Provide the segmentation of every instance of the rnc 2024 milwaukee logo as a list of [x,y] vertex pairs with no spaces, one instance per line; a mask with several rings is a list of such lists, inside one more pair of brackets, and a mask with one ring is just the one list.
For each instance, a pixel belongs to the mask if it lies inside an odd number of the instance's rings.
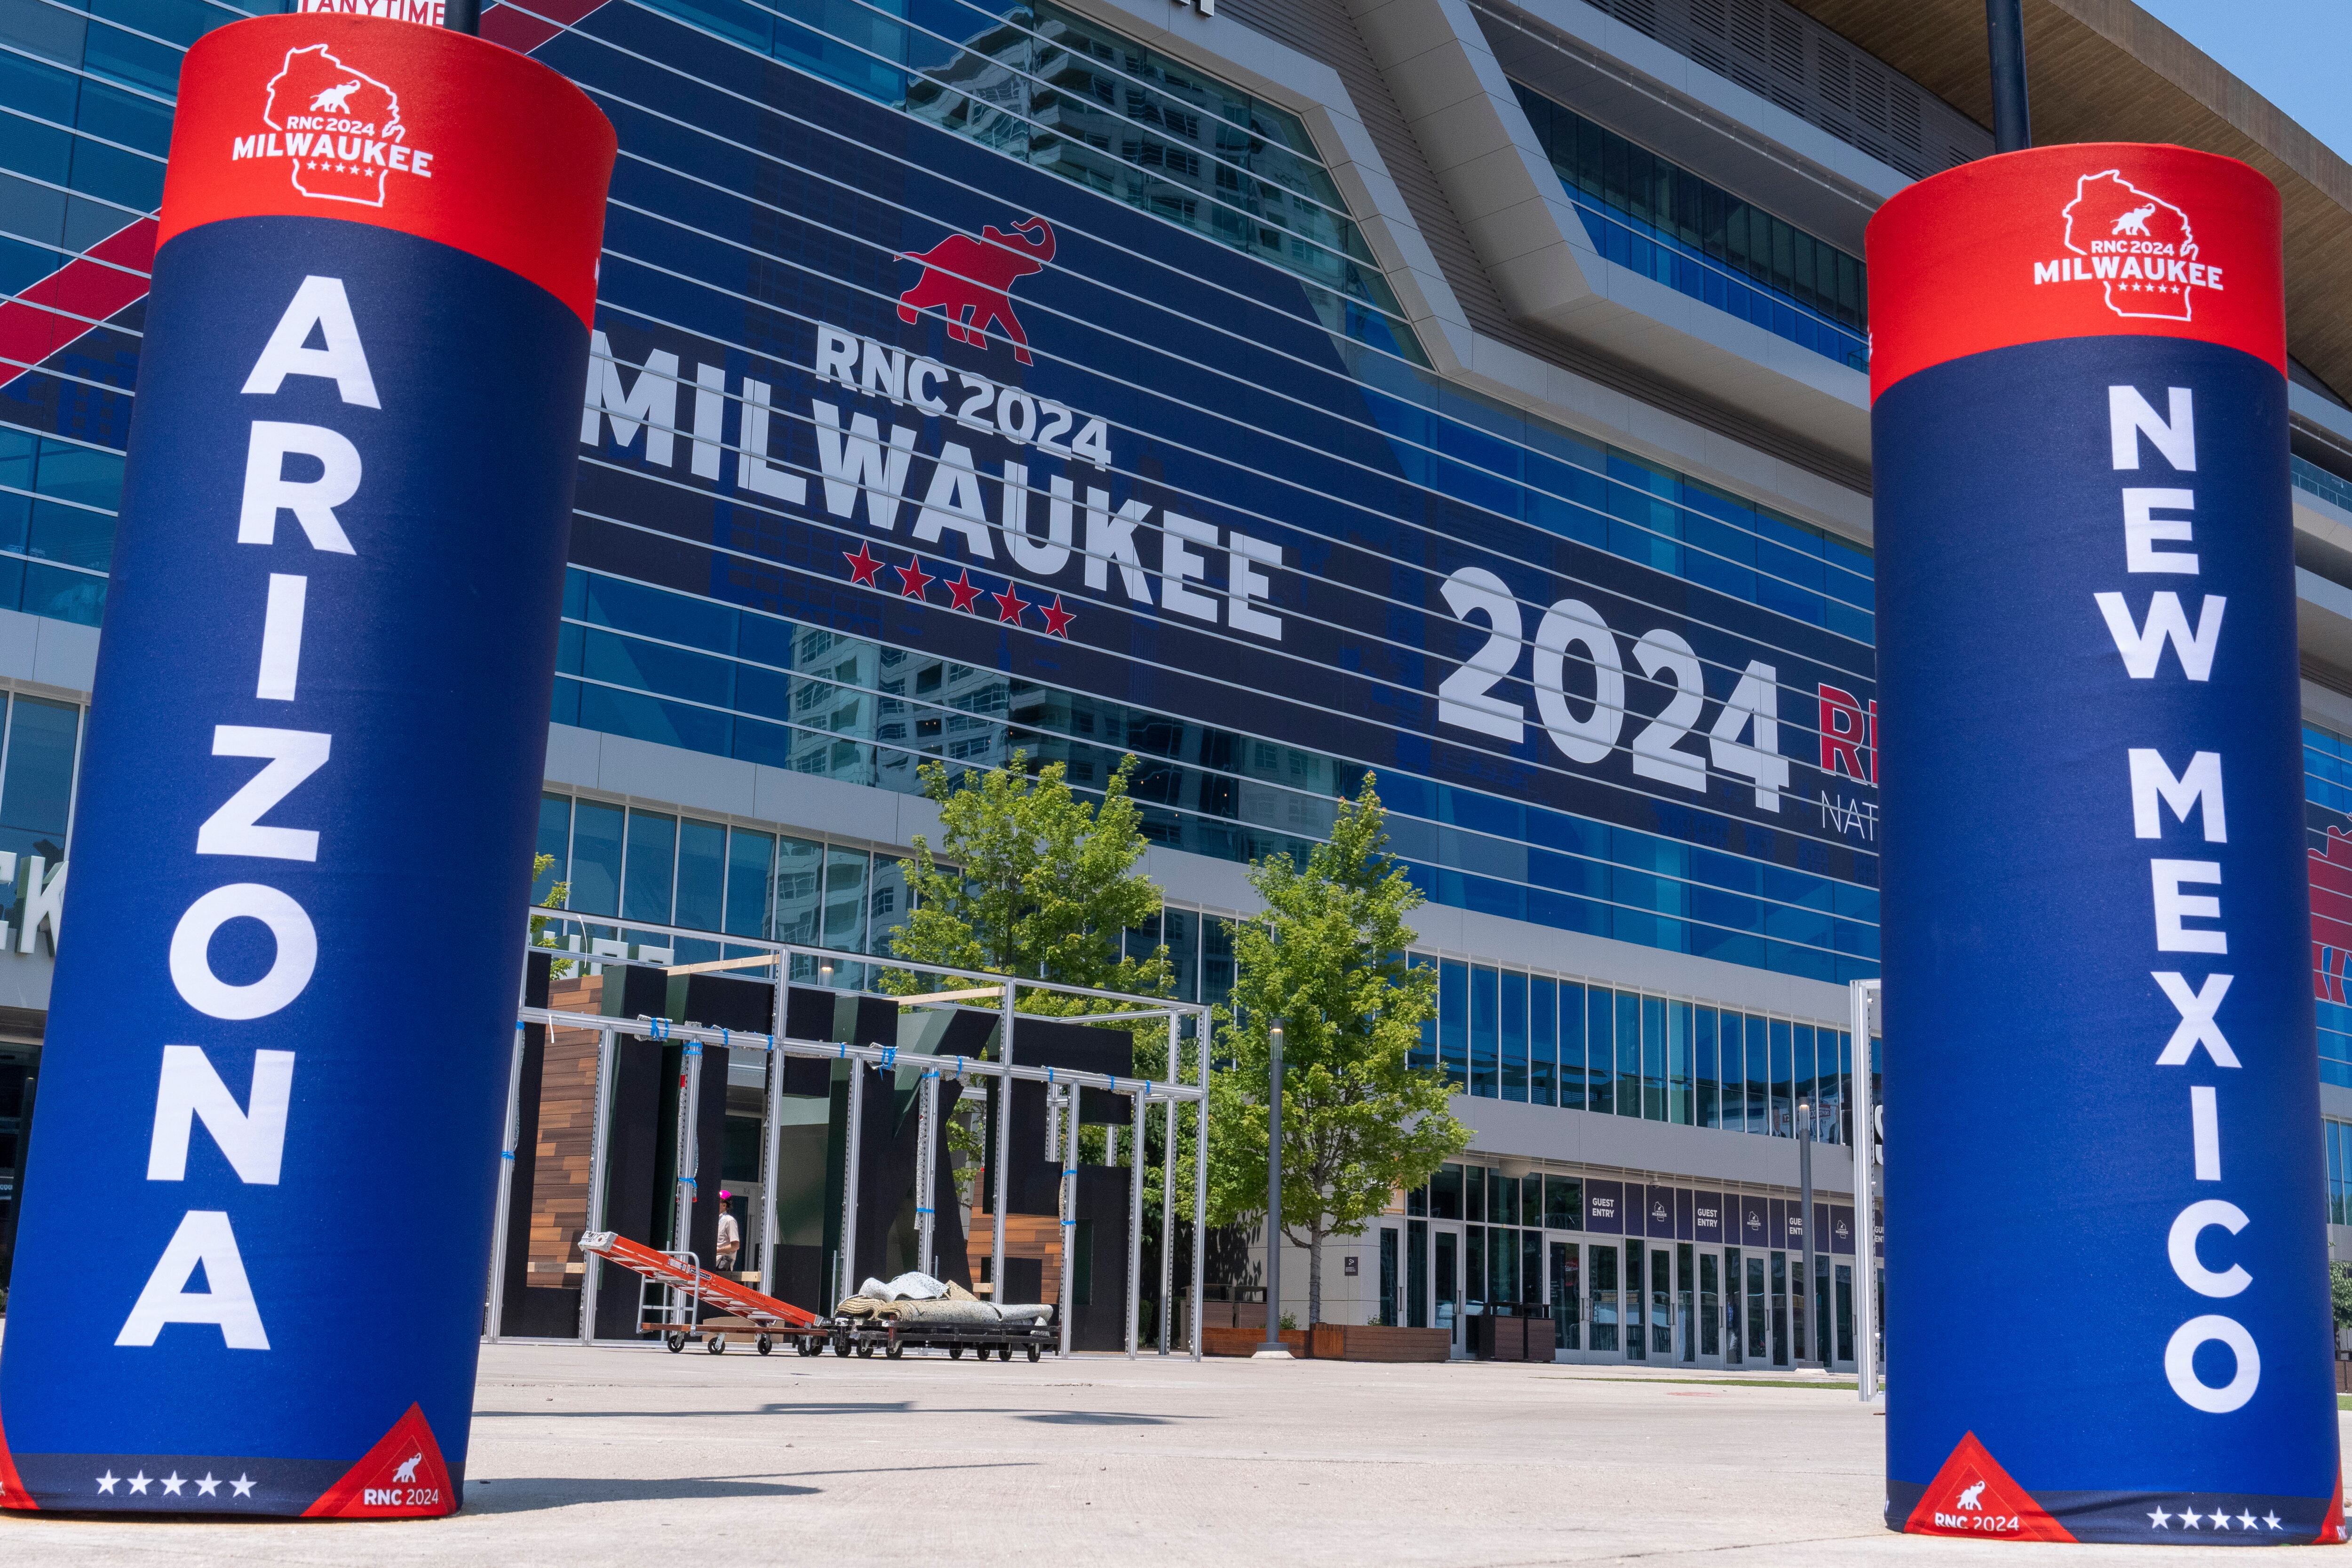
[[1040,216],[1032,216],[1013,225],[1012,233],[987,224],[980,237],[954,233],[926,252],[904,254],[900,259],[919,263],[925,268],[916,283],[900,296],[897,314],[907,323],[918,321],[919,310],[937,307],[945,314],[949,338],[985,348],[988,328],[997,324],[1013,345],[1016,360],[1025,364],[1034,363],[1025,332],[1011,302],[1009,289],[1016,279],[1042,271],[1054,256],[1056,243],[1053,228]]
[[2120,317],[2188,321],[2191,320],[2197,289],[2222,292],[2222,268],[2201,262],[2189,216],[2180,207],[2131,184],[2116,169],[2079,177],[2074,198],[2063,208],[2064,247],[2071,254],[2048,262],[2033,262],[2033,285],[2098,282],[2108,308]]
[[344,63],[324,44],[289,48],[279,70],[267,84],[260,117],[268,131],[234,138],[231,159],[288,159],[293,188],[307,197],[381,207],[384,204],[387,181],[394,173],[429,179],[435,153],[410,147],[396,92],[383,82]]

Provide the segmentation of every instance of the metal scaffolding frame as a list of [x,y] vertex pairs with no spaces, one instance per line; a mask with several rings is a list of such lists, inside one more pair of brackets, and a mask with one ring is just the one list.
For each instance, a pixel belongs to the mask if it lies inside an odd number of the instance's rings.
[[[757,1034],[647,1016],[635,1018],[518,1006],[486,1326],[492,1343],[501,1336],[511,1193],[519,1139],[524,1026],[596,1031],[599,1041],[586,1231],[605,1229],[604,1180],[610,1155],[611,1085],[619,1036],[680,1042],[686,1068],[672,1216],[674,1231],[685,1234],[698,1197],[695,1121],[705,1046],[765,1052],[766,1131],[761,1151],[762,1289],[777,1291],[776,1195],[784,1063],[794,1057],[852,1062],[840,1291],[853,1291],[865,1071],[919,1068],[917,1196],[919,1265],[929,1273],[935,1262],[938,1088],[945,1078],[1045,1084],[1060,1171],[1062,1351],[1071,1348],[1079,1089],[1125,1095],[1133,1102],[1125,1347],[1129,1360],[1139,1355],[1144,1130],[1150,1106],[1167,1107],[1159,1353],[1169,1353],[1176,1140],[1181,1105],[1196,1106],[1190,1355],[1202,1358],[1207,1194],[1206,1176],[1210,1006],[856,952],[556,911],[563,924],[625,926],[629,931],[759,951],[748,956],[688,964],[527,943],[523,953],[604,967],[656,969],[669,974],[754,969],[775,986],[770,1032]],[[938,976],[967,984],[910,997],[838,990],[934,1010],[987,1012],[998,1018],[999,1061],[901,1052],[898,1047],[797,1039],[786,1033],[786,999],[799,959],[826,975],[844,963]],[[1166,1020],[1171,1073],[1182,1072],[1183,1019],[1194,1019],[1194,1082],[1167,1081],[1018,1064],[1013,1060],[1013,1019],[1024,991],[1123,1005],[1109,1014],[1030,1015],[1076,1026]],[[1007,1103],[996,1117],[991,1277],[999,1289],[1003,1279],[1011,1116]],[[591,1258],[583,1275],[579,1342],[593,1340],[600,1281],[598,1262]],[[991,996],[994,1006],[969,1005]]]

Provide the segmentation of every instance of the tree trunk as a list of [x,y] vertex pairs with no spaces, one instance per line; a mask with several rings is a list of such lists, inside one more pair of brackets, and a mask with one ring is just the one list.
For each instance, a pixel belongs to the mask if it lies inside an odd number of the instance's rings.
[[1318,1226],[1310,1229],[1308,1235],[1308,1295],[1307,1326],[1310,1329],[1320,1321],[1322,1280],[1322,1264],[1321,1247],[1324,1234]]

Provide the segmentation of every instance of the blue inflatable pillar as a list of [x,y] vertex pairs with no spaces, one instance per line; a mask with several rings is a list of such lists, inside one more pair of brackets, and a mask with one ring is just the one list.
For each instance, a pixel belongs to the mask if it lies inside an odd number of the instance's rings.
[[488,42],[401,22],[299,14],[236,22],[197,41],[184,66],[77,816],[69,899],[78,935],[58,953],[0,1375],[0,1503],[17,1509],[382,1517],[450,1513],[461,1500],[594,283],[614,132],[584,95],[549,68]]
[[2343,1538],[2305,873],[2279,195],[2244,163],[2175,147],[2086,143],[1995,156],[1921,182],[1890,199],[1869,227],[1884,822],[1888,1523],[1907,1531],[1995,1538],[2168,1543],[2336,1542]]

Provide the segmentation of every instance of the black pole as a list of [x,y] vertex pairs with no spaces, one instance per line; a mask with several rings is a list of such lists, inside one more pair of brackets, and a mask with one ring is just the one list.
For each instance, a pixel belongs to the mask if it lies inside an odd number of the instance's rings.
[[473,36],[479,36],[480,0],[445,0],[445,28]]
[[1282,1152],[1281,1100],[1283,1072],[1284,1027],[1278,1020],[1269,1027],[1269,1135],[1265,1338],[1261,1346],[1259,1354],[1285,1354],[1288,1352],[1280,1336],[1280,1262],[1282,1240]]
[[2011,153],[2032,146],[2021,8],[2022,0],[1987,0],[1986,9],[1997,153]]

